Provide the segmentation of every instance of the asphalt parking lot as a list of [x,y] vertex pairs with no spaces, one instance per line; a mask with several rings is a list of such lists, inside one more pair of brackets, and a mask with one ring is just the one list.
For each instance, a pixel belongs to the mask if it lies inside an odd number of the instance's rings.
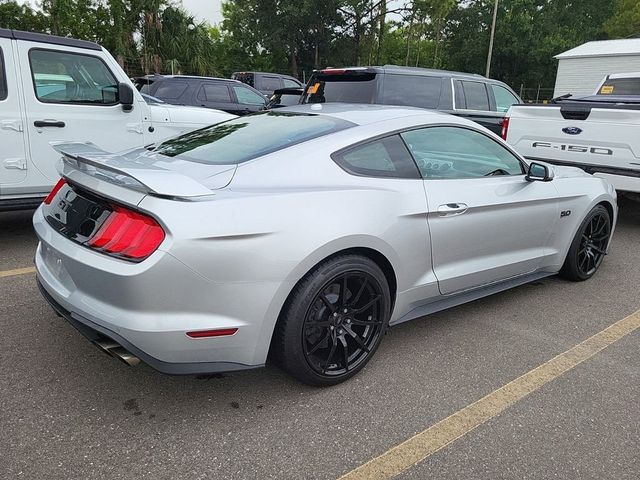
[[[621,199],[621,214],[611,251],[597,275],[586,283],[572,283],[553,277],[393,328],[369,366],[352,380],[327,390],[301,386],[275,367],[242,373],[193,377],[168,377],[144,365],[131,369],[100,352],[50,309],[37,291],[34,274],[25,268],[31,267],[36,241],[30,222],[31,212],[0,213],[0,426],[0,478],[49,479],[53,478],[248,479],[331,479],[347,474],[375,457],[381,470],[393,465],[385,453],[420,432],[428,432],[418,440],[433,441],[427,429],[494,392],[640,309],[640,203]],[[637,479],[640,468],[640,329],[632,329],[562,373],[554,374],[536,389],[478,424],[470,424],[459,434],[449,432],[451,440],[407,468],[389,469],[403,479]]]

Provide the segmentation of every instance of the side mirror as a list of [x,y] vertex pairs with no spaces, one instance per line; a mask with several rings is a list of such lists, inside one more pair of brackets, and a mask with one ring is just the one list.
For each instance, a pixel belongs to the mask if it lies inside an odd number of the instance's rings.
[[529,166],[528,172],[525,178],[528,182],[537,181],[547,182],[553,180],[553,173],[548,166],[539,163],[533,162]]
[[134,93],[132,87],[128,84],[121,81],[118,85],[118,100],[122,107],[124,111],[130,111],[133,109],[134,101]]

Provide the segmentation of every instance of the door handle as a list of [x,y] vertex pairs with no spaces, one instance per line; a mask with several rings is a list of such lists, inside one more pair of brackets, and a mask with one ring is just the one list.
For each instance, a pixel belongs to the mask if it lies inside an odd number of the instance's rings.
[[66,124],[62,121],[50,120],[37,120],[35,121],[34,122],[34,126],[39,128],[46,127],[64,128]]
[[460,215],[464,213],[468,210],[468,206],[463,203],[450,203],[444,204],[439,206],[437,210],[438,211],[438,215],[443,217],[448,216],[453,216]]

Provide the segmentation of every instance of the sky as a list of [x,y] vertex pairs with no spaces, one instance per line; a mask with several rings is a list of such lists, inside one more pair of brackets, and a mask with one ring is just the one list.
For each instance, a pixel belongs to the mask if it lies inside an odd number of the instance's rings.
[[214,24],[221,22],[222,18],[221,9],[221,0],[181,0],[185,9],[194,15],[198,20],[202,20]]

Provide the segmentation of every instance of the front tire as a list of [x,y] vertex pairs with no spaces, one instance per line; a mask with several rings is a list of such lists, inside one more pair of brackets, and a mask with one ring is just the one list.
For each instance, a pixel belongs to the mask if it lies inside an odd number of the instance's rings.
[[574,281],[583,281],[592,277],[600,266],[605,255],[611,233],[611,218],[607,209],[601,205],[597,205],[587,215],[581,224],[572,242],[560,274],[567,279]]
[[304,277],[294,289],[280,319],[273,346],[276,357],[283,368],[300,381],[315,386],[326,386],[338,384],[353,376],[365,366],[376,351],[387,328],[390,315],[391,301],[389,286],[385,276],[377,264],[368,258],[357,255],[342,255],[327,260],[316,267]]

